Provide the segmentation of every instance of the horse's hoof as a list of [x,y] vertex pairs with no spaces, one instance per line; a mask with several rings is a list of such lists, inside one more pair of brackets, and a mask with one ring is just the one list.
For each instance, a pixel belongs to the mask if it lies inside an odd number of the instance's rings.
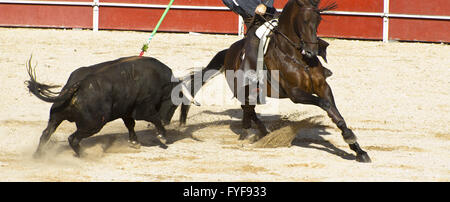
[[355,134],[349,129],[348,130],[344,130],[342,133],[342,135],[344,139],[344,141],[348,144],[355,144],[357,142],[357,138]]
[[238,140],[243,140],[247,139],[247,138],[251,133],[250,129],[242,129],[242,133],[239,134],[239,136]]
[[245,139],[249,140],[250,143],[252,143],[256,142],[259,138],[259,137],[256,130],[251,128],[247,129],[244,129]]
[[136,149],[140,149],[141,145],[139,142],[135,141],[130,141],[129,139],[128,144],[129,142],[129,147]]
[[166,144],[167,143],[167,139],[162,135],[157,135],[157,138],[162,144]]
[[357,153],[356,160],[357,161],[363,163],[370,163],[371,161],[370,157],[369,156],[366,152],[358,154]]
[[249,135],[247,139],[248,139],[250,143],[254,143],[259,140],[258,136],[256,134],[252,134],[250,135]]

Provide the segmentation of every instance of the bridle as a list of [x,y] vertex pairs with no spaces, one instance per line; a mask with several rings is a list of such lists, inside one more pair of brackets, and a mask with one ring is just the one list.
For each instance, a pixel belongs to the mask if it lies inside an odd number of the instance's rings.
[[[281,32],[278,28],[278,26],[275,26],[268,20],[263,16],[260,15],[260,16],[264,21],[269,23],[275,29],[271,30],[276,34],[278,34],[282,36],[288,43],[289,44],[299,51],[301,52],[302,51],[305,44],[319,44],[319,42],[317,41],[307,41],[301,36],[299,36],[300,40],[300,44],[297,44],[291,40],[288,36]],[[303,7],[297,0],[295,1],[301,8],[299,9],[304,10],[312,10],[317,11],[317,8],[313,7]]]
[[[279,34],[280,35],[292,46],[300,52],[302,52],[305,44],[319,44],[318,40],[314,42],[304,40],[303,37],[299,36],[300,40],[300,44],[297,44],[290,39],[287,35],[281,32],[278,28],[278,26],[275,26],[272,22],[268,20],[263,16],[259,16],[266,22],[270,24],[270,25],[275,28],[272,30],[275,34]],[[312,92],[315,92],[314,87],[310,70],[310,67],[299,61],[295,58],[285,53],[284,52],[284,51],[280,49],[280,51],[285,57],[289,59],[293,62],[299,65],[304,68],[305,72],[308,74],[311,84]],[[301,10],[312,10],[317,11],[317,8],[313,7],[304,7],[296,0],[297,5],[299,5]]]

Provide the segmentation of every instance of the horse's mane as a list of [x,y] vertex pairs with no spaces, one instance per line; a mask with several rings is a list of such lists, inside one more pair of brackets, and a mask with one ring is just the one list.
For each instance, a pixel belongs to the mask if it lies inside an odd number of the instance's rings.
[[[330,4],[323,6],[325,7],[318,8],[318,11],[321,12],[335,9],[337,8],[337,4],[336,2],[333,2],[329,3]],[[317,0],[318,3],[316,4],[318,5],[319,2],[320,4],[320,0]],[[311,0],[309,1],[313,1],[315,0]]]

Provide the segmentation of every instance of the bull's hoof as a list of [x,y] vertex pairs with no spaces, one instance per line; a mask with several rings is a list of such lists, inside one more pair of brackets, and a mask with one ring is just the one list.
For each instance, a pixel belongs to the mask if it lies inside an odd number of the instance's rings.
[[370,157],[369,156],[366,152],[362,152],[364,153],[357,154],[356,159],[356,161],[363,163],[370,163],[371,161]]
[[40,152],[36,151],[33,155],[34,160],[35,159],[38,159],[42,157],[43,156],[42,152]]
[[157,135],[157,138],[162,144],[166,144],[167,143],[167,139],[162,135]]
[[132,141],[128,140],[129,146],[130,147],[136,149],[140,149],[141,145],[140,143],[136,141]]

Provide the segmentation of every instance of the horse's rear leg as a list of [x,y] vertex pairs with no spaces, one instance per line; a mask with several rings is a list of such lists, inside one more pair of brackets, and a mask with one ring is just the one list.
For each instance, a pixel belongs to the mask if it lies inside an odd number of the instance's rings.
[[249,130],[251,127],[251,121],[253,121],[257,126],[260,133],[255,137],[254,138],[250,137],[248,138],[253,142],[267,135],[269,132],[261,120],[258,118],[254,109],[255,109],[255,105],[251,105],[245,104],[247,105],[241,105],[241,107],[243,110],[243,122],[242,120],[244,130]]
[[43,148],[46,144],[50,138],[53,133],[55,132],[56,128],[60,125],[63,120],[58,115],[52,114],[51,115],[48,124],[46,128],[43,132],[40,138],[40,141],[38,147],[36,151],[33,155],[34,158],[38,158],[42,156],[42,152]]
[[357,139],[355,135],[352,130],[348,128],[344,119],[339,112],[335,104],[334,98],[331,89],[327,83],[325,83],[318,93],[319,97],[321,98],[319,102],[319,106],[326,111],[328,115],[337,126],[342,132],[342,135],[346,143],[349,144],[350,148],[357,153],[356,160],[360,162],[371,162],[371,160],[367,153],[363,150],[362,150],[357,142]]

